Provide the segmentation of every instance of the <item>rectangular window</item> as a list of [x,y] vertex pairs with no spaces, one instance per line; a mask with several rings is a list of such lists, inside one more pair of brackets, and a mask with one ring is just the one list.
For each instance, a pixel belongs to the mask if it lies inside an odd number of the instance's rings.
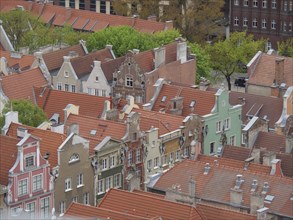
[[246,136],[243,132],[242,135],[241,142],[243,145],[246,144]]
[[234,0],[234,5],[239,5],[239,0]]
[[168,164],[168,159],[167,155],[163,155],[161,158],[161,162],[163,166],[164,165]]
[[246,27],[248,26],[248,21],[247,17],[244,17],[243,20],[243,26]]
[[73,85],[71,86],[71,90],[74,94],[76,92],[76,88],[75,85]]
[[67,84],[65,84],[65,91],[69,91],[69,85]]
[[102,96],[105,97],[106,97],[106,90],[102,90]]
[[66,202],[62,201],[60,203],[60,214],[63,214],[65,211],[65,203]]
[[133,87],[133,80],[132,76],[126,76],[126,78],[125,82],[127,87]]
[[152,168],[152,159],[151,159],[147,161],[147,168],[150,172]]
[[257,19],[255,17],[252,22],[252,26],[253,28],[257,28]]
[[253,7],[258,7],[258,0],[253,0]]
[[293,9],[293,1],[291,0],[289,4],[289,11],[292,11]]
[[90,3],[90,11],[96,11],[96,0],[91,0]]
[[267,8],[267,0],[263,0],[262,2],[262,6],[263,8]]
[[185,157],[189,157],[189,147],[187,145],[184,149],[184,155]]
[[84,193],[83,196],[83,204],[88,205],[89,205],[89,193],[87,192],[88,193]]
[[288,7],[287,9],[288,6],[287,1],[284,1],[284,11],[287,11]]
[[127,157],[128,165],[129,166],[131,166],[132,162],[132,151],[129,151],[128,154],[128,159]]
[[218,133],[222,131],[222,128],[221,121],[217,121],[219,122],[216,122],[216,133]]
[[80,10],[84,10],[85,8],[85,4],[84,0],[79,0],[79,8]]
[[271,50],[272,49],[272,45],[270,41],[267,41],[266,47],[267,45],[267,50]]
[[101,194],[105,192],[104,183],[104,179],[102,179],[98,181],[98,194]]
[[77,177],[77,187],[82,186],[83,186],[83,174],[81,173],[82,174],[78,174]]
[[171,152],[170,155],[170,162],[173,163],[174,161],[174,152]]
[[139,148],[137,149],[136,150],[136,163],[142,162],[141,161],[141,149]]
[[114,188],[120,188],[121,186],[121,173],[117,173],[119,174],[115,174],[114,177]]
[[177,150],[175,153],[175,159],[176,161],[180,159],[180,150]]
[[18,183],[18,196],[22,196],[27,194],[28,192],[28,180],[26,179],[22,179],[24,180],[20,180]]
[[210,154],[214,154],[215,150],[214,147],[215,149],[215,142],[211,142],[213,143],[210,143]]
[[49,197],[46,198],[42,199],[41,200],[41,218],[48,218],[49,216],[49,210],[50,212],[49,208],[50,210],[49,201]]
[[90,88],[88,88],[88,94],[91,95],[92,95],[92,89]]
[[109,177],[108,177],[104,180],[106,181],[105,185],[106,187],[106,191],[107,191],[111,188],[113,187],[113,177],[111,176]]
[[159,168],[159,157],[155,157],[157,158],[154,158],[154,168]]
[[75,8],[75,0],[70,0],[69,4],[70,8]]
[[276,9],[277,7],[277,0],[272,0],[272,4],[271,2],[272,6],[272,9]]
[[108,164],[106,163],[108,163],[107,158],[103,158],[105,159],[102,159],[102,170],[104,170],[108,168]]
[[266,23],[267,25],[266,19],[262,19],[262,28],[265,29],[266,29]]
[[57,83],[57,90],[60,90],[61,92],[62,88],[62,83]]
[[276,22],[277,21],[273,20],[271,22],[271,29],[274,29],[275,31],[276,27]]
[[34,162],[35,158],[34,160],[34,155],[29,156],[25,157],[25,168],[33,167],[34,166]]
[[287,26],[286,22],[284,22],[283,27],[283,31],[286,32],[286,28]]
[[110,168],[114,167],[115,165],[115,156],[113,155],[111,155],[109,159],[109,164]]
[[94,89],[95,95],[95,96],[99,96],[99,90],[98,89]]
[[235,136],[231,136],[230,139],[230,144],[234,146],[236,146],[236,140]]
[[26,210],[30,218],[31,219],[35,219],[35,202],[31,202],[31,203],[26,204]]
[[288,26],[289,28],[288,29],[290,33],[292,30],[292,22],[290,22]]
[[248,0],[244,0],[243,2],[243,6],[248,6]]
[[230,128],[230,118],[228,118],[224,120],[224,130],[229,130]]
[[100,13],[106,13],[106,1],[100,1]]
[[64,72],[64,77],[67,77],[65,78],[69,77],[69,72],[67,71]]
[[42,174],[34,176],[33,177],[33,191],[36,191],[42,189],[43,185],[42,187]]
[[236,17],[234,19],[234,26],[239,26],[239,19],[240,18]]
[[70,191],[72,189],[71,186],[71,178],[67,178],[66,180],[65,178],[65,192],[68,191]]
[[77,202],[78,201],[78,197],[76,196],[72,198],[72,202]]

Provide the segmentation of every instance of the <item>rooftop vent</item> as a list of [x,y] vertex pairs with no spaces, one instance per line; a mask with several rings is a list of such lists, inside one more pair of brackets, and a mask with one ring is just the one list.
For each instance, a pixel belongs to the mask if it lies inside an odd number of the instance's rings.
[[262,194],[266,194],[268,191],[269,190],[269,186],[268,182],[264,182],[263,191],[262,189]]
[[90,135],[94,136],[95,134],[96,136],[97,131],[95,130],[91,130],[90,133]]
[[209,163],[206,163],[204,169],[204,175],[207,175],[209,172],[210,168],[211,168]]
[[256,179],[254,179],[251,185],[251,192],[255,192],[257,188],[257,186],[258,184]]
[[242,178],[242,175],[240,174],[238,174],[236,179],[236,183],[234,188],[236,189],[240,189],[241,185],[244,181]]
[[268,194],[265,198],[264,202],[267,203],[271,203],[273,201],[274,197],[275,196],[269,195]]

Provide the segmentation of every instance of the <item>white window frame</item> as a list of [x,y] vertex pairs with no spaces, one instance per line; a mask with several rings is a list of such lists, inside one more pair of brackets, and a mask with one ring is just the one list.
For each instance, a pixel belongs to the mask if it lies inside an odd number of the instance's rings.
[[84,186],[83,177],[83,173],[81,173],[77,175],[77,188]]
[[68,71],[64,71],[64,77],[68,78],[69,76],[69,72]]
[[35,219],[35,217],[36,211],[35,213],[36,209],[36,203],[34,202],[29,202],[31,203],[27,203],[26,205],[26,209],[28,212],[28,216],[29,214],[30,219]]
[[243,20],[243,27],[247,27],[248,25],[248,21],[247,17],[244,17]]
[[76,91],[76,86],[75,85],[71,85],[71,90],[74,94]]
[[99,91],[99,89],[94,89],[94,95],[96,96],[100,96]]
[[40,190],[43,188],[43,176],[44,175],[41,174],[33,176],[33,192]]
[[161,162],[162,166],[164,166],[168,165],[168,158],[166,154],[161,157]]
[[180,158],[180,150],[177,150],[175,153],[175,161],[178,161]]
[[129,151],[127,155],[127,162],[128,166],[131,166],[133,162],[132,163],[133,158],[132,151]]
[[236,146],[236,137],[237,136],[233,135],[229,138],[229,142],[231,144],[229,145]]
[[98,195],[105,193],[105,179],[100,179],[102,180],[98,180]]
[[234,26],[239,26],[239,19],[236,15],[236,17],[234,17]]
[[66,205],[64,201],[61,201],[59,205],[60,210],[60,214],[64,214],[65,210],[65,207]]
[[239,4],[239,0],[234,0],[234,5],[238,6]]
[[253,7],[258,7],[258,0],[253,0]]
[[252,21],[252,26],[253,28],[257,28],[258,25],[257,18],[254,18]]
[[69,84],[64,84],[64,91],[69,91]]
[[57,90],[62,91],[62,83],[58,82],[57,85]]
[[245,141],[246,137],[246,134],[242,133],[241,136],[241,144],[245,145],[246,143],[246,139]]
[[78,196],[74,196],[72,199],[72,202],[78,202]]
[[273,20],[271,22],[271,29],[275,30],[276,28],[276,22],[277,21]]
[[216,124],[216,133],[218,133],[222,132],[222,121],[217,121]]
[[247,7],[249,5],[249,1],[247,0],[243,0],[243,6]]
[[184,155],[185,157],[189,157],[189,146],[186,146],[184,149]]
[[289,27],[288,31],[291,32],[292,32],[292,22],[289,22],[288,28]]
[[99,82],[99,77],[97,75],[95,78],[95,82]]
[[159,157],[155,157],[154,160],[154,169],[158,169],[159,167]]
[[27,194],[28,194],[28,178],[24,178],[26,179],[22,179],[18,181],[18,196],[23,196]]
[[85,205],[89,205],[89,193],[87,192],[83,194],[83,204]]
[[262,29],[266,29],[267,28],[267,24],[266,19],[262,19]]
[[113,180],[113,187],[116,188],[120,188],[121,186],[121,173],[118,173],[114,175]]
[[286,32],[287,30],[287,25],[286,21],[284,21],[283,26],[283,31]]
[[47,218],[49,217],[50,209],[50,198],[48,197],[44,198],[42,198],[40,202],[41,203],[40,206],[41,218]]
[[71,177],[67,178],[65,180],[65,192],[71,191],[72,190],[72,186]]
[[[30,168],[35,166],[35,155],[33,154],[28,154],[30,155],[25,155],[24,159],[25,163],[25,168],[27,168],[25,169]],[[31,162],[31,161],[28,161],[28,159],[31,159],[32,157],[32,162],[33,163],[28,165],[28,162]]]
[[277,0],[272,0],[271,5],[272,5],[272,9],[276,9],[277,7]]
[[116,159],[115,155],[110,155],[109,162],[109,166],[110,168],[115,167],[116,164],[115,157]]
[[172,152],[171,151],[170,156],[169,162],[174,162],[175,161],[174,158],[174,152]]
[[125,78],[125,86],[128,87],[133,87],[133,77],[130,75],[126,75]]
[[106,97],[107,93],[107,91],[105,90],[101,90],[102,94],[101,95],[102,97]]
[[92,95],[92,88],[87,88],[89,96],[90,95]]
[[105,178],[105,186],[106,192],[111,188],[113,188],[113,176],[109,176]]
[[224,129],[225,131],[230,129],[231,123],[231,122],[230,118],[226,118],[224,121]]
[[151,159],[147,161],[147,168],[148,170],[152,170],[152,159]]
[[142,149],[138,148],[136,150],[136,163],[140,163],[141,161],[141,150]]
[[267,0],[262,0],[262,6],[263,8],[267,8]]
[[108,167],[108,159],[107,158],[103,158],[102,161],[102,170],[106,170]]

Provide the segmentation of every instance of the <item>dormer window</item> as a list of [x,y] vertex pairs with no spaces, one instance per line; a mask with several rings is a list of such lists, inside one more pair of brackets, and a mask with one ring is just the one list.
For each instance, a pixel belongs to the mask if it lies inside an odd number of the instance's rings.
[[96,83],[97,82],[99,81],[99,77],[97,75],[95,78]]
[[67,71],[64,72],[64,77],[69,77],[69,72]]
[[34,161],[35,163],[34,155],[28,155],[30,156],[26,156],[25,159],[25,168],[29,168],[34,166],[35,165]]
[[133,87],[133,79],[131,75],[127,75],[125,81],[125,85],[128,87]]
[[73,163],[79,161],[80,159],[78,154],[74,154],[70,157],[69,162],[69,163]]

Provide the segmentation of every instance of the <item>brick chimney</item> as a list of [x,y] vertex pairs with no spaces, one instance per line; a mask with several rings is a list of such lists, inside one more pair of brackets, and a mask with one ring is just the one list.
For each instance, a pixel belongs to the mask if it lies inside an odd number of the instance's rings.
[[237,205],[237,206],[242,204],[243,196],[243,190],[241,190],[241,186],[244,181],[241,174],[238,174],[236,178],[236,180],[234,188],[231,188],[230,191],[230,202],[235,205]]
[[279,159],[273,159],[271,162],[271,170],[270,175],[278,176],[279,177],[283,176],[282,170],[281,167],[281,160]]
[[183,105],[183,99],[185,98],[176,96],[175,98],[171,99],[170,100],[170,113],[176,115],[182,115]]
[[177,60],[179,60],[182,62],[180,63],[185,63],[187,60],[187,43],[185,42],[178,42],[177,45]]
[[275,80],[277,85],[279,85],[283,82],[284,78],[284,60],[286,59],[282,58],[276,58],[275,61]]

